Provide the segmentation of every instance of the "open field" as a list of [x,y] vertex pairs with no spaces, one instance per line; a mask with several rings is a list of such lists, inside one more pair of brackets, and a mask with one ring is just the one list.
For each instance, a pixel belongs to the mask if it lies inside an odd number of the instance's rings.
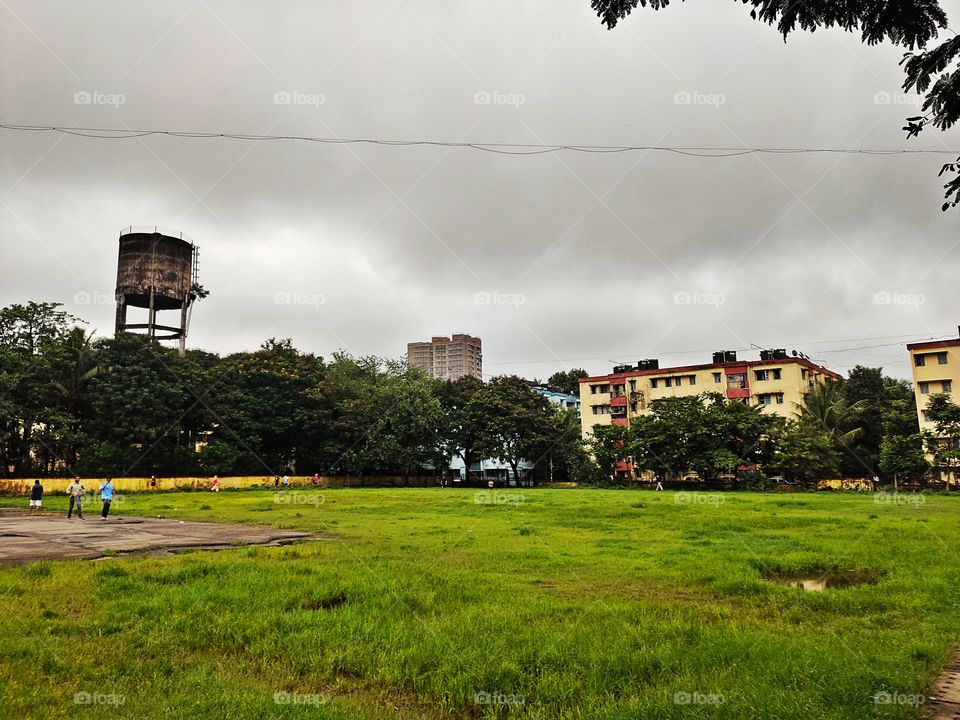
[[[138,555],[0,567],[0,716],[13,718],[96,717],[151,718],[416,718],[505,717],[530,718],[923,718],[918,702],[960,638],[960,498],[935,496],[876,499],[871,495],[682,494],[608,490],[304,489],[279,497],[267,490],[126,495],[113,511],[170,518],[249,523],[337,536],[340,541],[188,552],[170,557]],[[771,573],[830,578],[846,569],[873,583],[810,593],[763,578]],[[65,509],[65,497],[47,497],[47,509]],[[24,506],[22,498],[3,498],[0,504]],[[510,704],[487,705],[487,693]]]

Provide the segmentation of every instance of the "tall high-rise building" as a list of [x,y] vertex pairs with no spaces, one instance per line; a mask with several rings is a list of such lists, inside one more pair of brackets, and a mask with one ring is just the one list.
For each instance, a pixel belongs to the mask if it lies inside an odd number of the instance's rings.
[[433,336],[430,342],[410,342],[407,347],[407,359],[408,365],[421,368],[435,378],[450,380],[456,380],[465,376],[473,376],[482,380],[482,355],[480,338],[464,334],[454,334],[452,338],[443,336]]

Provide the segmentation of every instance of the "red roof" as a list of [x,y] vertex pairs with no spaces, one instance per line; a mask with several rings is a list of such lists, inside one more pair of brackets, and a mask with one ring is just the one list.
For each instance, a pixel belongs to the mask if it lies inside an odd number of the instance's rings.
[[960,339],[947,339],[949,340],[931,341],[921,342],[909,344],[906,346],[908,350],[929,349],[947,348],[960,346]]
[[[650,370],[633,370],[621,373],[583,378],[578,379],[580,383],[605,381],[611,383],[617,380],[626,379],[631,377],[669,375],[702,370],[714,369],[742,371],[744,368],[781,365],[795,363],[824,374],[833,379],[839,379],[841,375],[803,358],[789,357],[769,361],[757,360],[702,364]],[[955,344],[960,344],[960,340],[956,340]]]

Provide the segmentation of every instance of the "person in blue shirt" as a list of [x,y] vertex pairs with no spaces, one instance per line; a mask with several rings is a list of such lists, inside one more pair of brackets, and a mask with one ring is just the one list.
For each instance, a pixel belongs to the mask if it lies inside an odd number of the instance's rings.
[[108,478],[100,484],[99,489],[103,505],[101,515],[101,520],[106,520],[108,515],[113,496],[114,486],[111,478]]

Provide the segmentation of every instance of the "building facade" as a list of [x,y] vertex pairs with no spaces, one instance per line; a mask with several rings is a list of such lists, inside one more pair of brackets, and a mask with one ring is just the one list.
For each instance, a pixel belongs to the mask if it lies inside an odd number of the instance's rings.
[[947,340],[907,344],[910,355],[919,424],[921,430],[934,430],[934,423],[928,420],[926,413],[927,404],[931,395],[942,393],[952,394],[953,387],[960,382],[960,339]]
[[455,334],[451,337],[439,336],[433,337],[430,342],[410,342],[407,347],[407,361],[409,366],[419,367],[435,378],[452,381],[467,376],[472,376],[482,380],[482,350],[480,338],[464,334]]
[[760,406],[766,411],[785,417],[793,417],[805,394],[816,384],[831,379],[839,379],[839,375],[800,356],[779,349],[762,351],[759,360],[737,360],[737,353],[729,351],[714,353],[713,363],[660,369],[657,360],[643,360],[636,366],[616,366],[612,374],[580,379],[581,421],[583,438],[590,436],[595,425],[629,425],[631,418],[649,412],[650,403],[655,400],[670,397],[694,396],[709,392],[721,392],[725,397]]
[[533,386],[532,389],[545,397],[554,405],[566,410],[572,409],[576,411],[578,417],[580,416],[581,410],[580,398],[576,395],[561,392],[542,386]]

